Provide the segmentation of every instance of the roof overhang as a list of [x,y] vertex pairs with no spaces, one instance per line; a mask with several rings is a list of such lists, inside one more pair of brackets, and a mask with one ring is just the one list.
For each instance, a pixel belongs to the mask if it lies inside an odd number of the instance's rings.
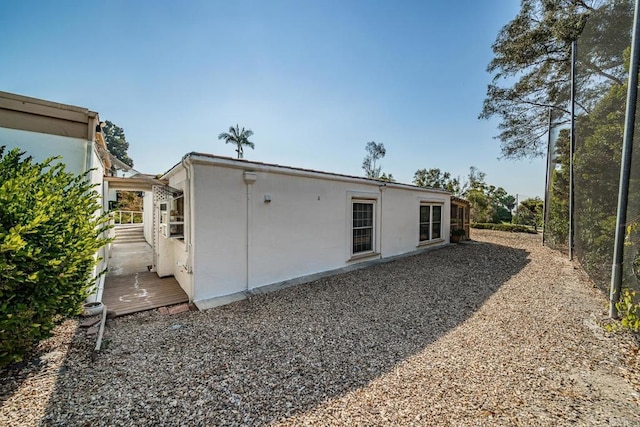
[[463,204],[470,207],[471,205],[471,203],[467,200],[459,197],[453,196],[451,196],[451,202],[454,203]]
[[125,191],[151,191],[153,186],[166,186],[169,181],[150,177],[123,177],[105,176],[104,181],[109,183],[109,189]]

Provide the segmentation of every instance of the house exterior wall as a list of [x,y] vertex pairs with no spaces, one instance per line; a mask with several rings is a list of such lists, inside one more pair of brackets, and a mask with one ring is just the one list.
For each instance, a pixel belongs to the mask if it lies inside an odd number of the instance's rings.
[[[192,302],[193,300],[194,292],[193,288],[194,276],[192,269],[192,255],[191,250],[192,246],[193,233],[187,228],[183,239],[167,238],[163,237],[159,231],[155,230],[157,234],[157,248],[155,248],[157,255],[156,271],[160,277],[173,275]],[[188,200],[191,192],[187,171],[184,167],[179,166],[169,183],[172,188],[183,192],[185,199],[183,215],[184,213],[185,219],[189,217],[191,210]],[[160,216],[159,206],[154,207],[159,218]],[[189,227],[189,222],[186,221],[185,227]]]
[[193,239],[193,259],[194,301],[236,293],[246,288],[247,276],[246,260],[247,248],[247,195],[242,170],[232,170],[197,164],[192,166],[193,193],[192,206],[194,210],[191,235]]
[[[8,93],[0,91],[0,146],[5,146],[8,150],[17,148],[29,155],[37,162],[41,162],[50,157],[60,156],[53,164],[64,163],[66,171],[76,175],[95,169],[89,172],[88,177],[102,199],[107,191],[103,183],[104,166],[98,153],[95,130],[99,120],[97,114],[86,109]],[[95,255],[98,262],[93,271],[93,276],[100,279],[90,289],[91,294],[87,301],[100,300],[105,276],[99,274],[107,268],[109,253],[109,246],[100,249]],[[102,208],[93,214],[102,215]]]
[[[449,241],[449,205],[450,195],[446,193],[420,190],[410,190],[387,187],[383,192],[382,204],[383,214],[382,225],[383,257],[399,255],[423,247],[446,243]],[[440,241],[424,243],[419,243],[419,208],[421,203],[425,203],[442,206],[442,237]]]
[[[195,161],[190,167],[190,179],[185,179],[184,166],[179,165],[169,177],[169,186],[190,192],[193,213],[184,242],[174,242],[182,251],[185,263],[181,269],[179,261],[173,262],[174,274],[195,304],[304,276],[336,269],[358,263],[415,251],[425,246],[419,243],[419,209],[421,201],[437,204],[442,207],[442,238],[427,246],[448,244],[450,194],[362,179],[297,172],[279,168],[255,167],[249,163],[244,168],[240,161],[231,166]],[[367,256],[352,255],[352,202],[355,198],[374,202],[374,253]]]
[[0,127],[0,146],[6,146],[8,151],[16,147],[33,157],[34,161],[41,162],[50,157],[55,156],[62,157],[54,162],[56,163],[65,163],[66,170],[74,174],[79,174],[84,172],[87,168],[88,141],[86,139],[74,138],[28,131],[5,128]]

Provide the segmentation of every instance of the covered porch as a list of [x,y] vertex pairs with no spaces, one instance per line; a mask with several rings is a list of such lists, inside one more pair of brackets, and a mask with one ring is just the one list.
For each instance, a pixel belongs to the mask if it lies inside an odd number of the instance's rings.
[[[153,204],[145,204],[142,223],[122,224],[122,220],[113,229],[115,239],[111,246],[108,271],[105,280],[102,301],[111,315],[118,316],[189,302],[189,298],[174,277],[160,278],[156,272],[154,258],[155,233],[151,233],[153,222]],[[105,183],[111,190],[132,191],[141,191],[150,197],[153,185],[162,185],[163,182],[151,177],[138,174],[138,177],[105,177]]]

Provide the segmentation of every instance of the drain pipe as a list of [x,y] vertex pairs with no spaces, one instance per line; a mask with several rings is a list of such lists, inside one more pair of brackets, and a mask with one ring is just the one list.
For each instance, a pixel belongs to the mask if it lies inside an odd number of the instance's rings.
[[185,155],[181,161],[182,165],[185,169],[186,177],[186,183],[185,188],[189,188],[185,195],[184,205],[189,207],[189,221],[185,223],[185,228],[184,232],[185,236],[185,249],[187,253],[187,257],[186,261],[187,273],[191,275],[190,286],[190,293],[189,297],[191,303],[195,298],[195,286],[193,272],[193,242],[194,234],[192,234],[192,230],[194,222],[194,207],[192,202],[194,191],[194,182],[192,178],[192,163],[189,155]]
[[380,232],[379,231],[380,239],[379,237],[380,247],[380,258],[383,258],[383,231],[384,233],[383,224],[383,217],[384,213],[383,208],[383,197],[384,191],[387,187],[386,183],[379,185],[380,195],[380,224],[379,228]]
[[256,172],[244,171],[244,180],[247,186],[247,191],[246,225],[246,291],[248,292],[250,288],[251,278],[251,273],[252,245],[251,246],[252,236],[252,213],[253,209],[252,194],[252,186],[258,178]]

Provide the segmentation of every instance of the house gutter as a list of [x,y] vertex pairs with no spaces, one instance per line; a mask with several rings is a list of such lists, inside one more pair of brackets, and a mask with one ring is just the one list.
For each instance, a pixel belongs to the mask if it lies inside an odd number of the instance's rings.
[[[283,175],[319,179],[340,182],[351,182],[360,184],[381,186],[379,185],[385,185],[388,187],[406,189],[431,193],[440,193],[450,195],[451,193],[445,190],[419,187],[407,184],[387,182],[364,178],[337,174],[328,172],[324,172],[300,169],[278,165],[272,165],[254,162],[216,157],[211,157],[195,153],[190,153],[184,156],[190,159],[193,164],[199,164],[214,165],[247,171],[271,173],[275,173]],[[174,167],[165,174],[162,178],[166,178],[172,175],[176,172]]]

